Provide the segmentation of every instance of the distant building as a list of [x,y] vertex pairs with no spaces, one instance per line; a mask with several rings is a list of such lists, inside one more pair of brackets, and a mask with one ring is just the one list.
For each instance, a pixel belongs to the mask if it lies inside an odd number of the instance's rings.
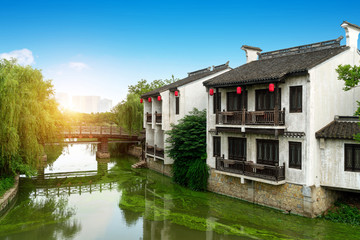
[[112,106],[112,100],[104,98],[105,99],[101,99],[99,103],[99,112],[107,112],[111,110]]
[[73,110],[77,112],[88,113],[92,113],[99,112],[99,110],[100,96],[73,96],[72,98],[72,102]]

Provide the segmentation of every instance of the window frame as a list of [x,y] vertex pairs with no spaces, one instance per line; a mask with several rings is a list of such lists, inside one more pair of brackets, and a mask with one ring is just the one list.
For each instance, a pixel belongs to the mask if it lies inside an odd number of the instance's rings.
[[[242,111],[245,106],[245,110],[247,110],[248,104],[247,97],[247,89],[240,94],[237,94],[237,92],[227,92],[226,95],[226,107],[227,111]],[[230,102],[237,102],[237,108],[230,108]],[[242,94],[245,94],[244,101],[245,103],[242,102],[243,98]],[[233,105],[235,105],[234,103]]]
[[179,110],[180,106],[180,101],[179,97],[175,97],[175,114],[178,115],[179,115],[179,114],[180,108]]
[[[270,111],[274,110],[275,106],[276,98],[276,90],[273,92],[271,92],[267,89],[259,89],[255,90],[255,110],[258,111]],[[263,104],[261,105],[269,104],[269,106],[261,106],[261,108],[259,108],[259,95],[262,96],[263,94],[262,100],[261,100]],[[278,91],[279,93],[279,110],[281,110],[281,89],[280,87]],[[273,103],[274,107],[271,107],[271,99],[273,96]]]
[[[298,86],[290,86],[289,89],[289,112],[292,113],[298,113],[302,112],[302,106],[303,96],[302,85]],[[300,93],[300,99],[299,101],[298,96]],[[295,94],[295,95],[293,98],[292,96]],[[300,106],[299,104],[300,102]],[[294,106],[295,105],[297,106]]]
[[[360,150],[360,144],[344,144],[344,171],[355,172],[360,172],[360,162],[358,168],[355,167],[355,150],[358,149]],[[351,148],[351,155],[352,153],[351,160],[351,167],[347,167],[347,160],[348,162],[347,155],[347,148]],[[359,157],[360,159],[360,156]]]
[[[219,136],[213,136],[213,157],[220,157],[221,155],[221,137]],[[218,147],[217,145],[218,143]]]
[[[247,143],[246,138],[232,137],[228,137],[228,159],[242,161],[246,161],[247,157]],[[233,150],[239,149],[238,152],[237,152]],[[236,145],[239,144],[239,146]],[[231,142],[234,141],[233,143]],[[237,142],[238,141],[240,142]],[[238,147],[240,148],[237,148]]]
[[[216,103],[217,103],[219,107],[218,108],[219,112],[221,112],[221,92],[217,93],[214,93],[213,100],[213,114],[216,114]],[[219,97],[218,99],[217,95],[218,93]]]
[[[263,139],[256,139],[256,163],[261,164],[267,165],[276,166],[276,163],[279,167],[279,140]],[[267,150],[273,151],[272,152],[273,157],[272,155],[273,160],[272,161],[268,160],[266,160],[265,161],[264,156],[260,156],[259,152],[262,155],[265,153],[267,154]],[[262,148],[261,151],[259,145],[262,144],[270,144],[270,148],[272,146],[273,149],[266,149]]]
[[[300,169],[301,171],[302,167],[302,142],[297,142],[289,141],[289,168]],[[294,150],[296,153],[294,154],[295,158],[295,159],[292,159],[292,148],[294,148]],[[300,155],[300,159],[296,159],[297,158],[299,157]],[[296,161],[297,160],[299,161]]]

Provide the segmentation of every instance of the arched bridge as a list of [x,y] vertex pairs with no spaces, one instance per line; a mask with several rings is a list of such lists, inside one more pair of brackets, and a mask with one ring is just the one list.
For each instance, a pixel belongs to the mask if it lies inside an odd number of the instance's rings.
[[136,135],[132,135],[128,133],[123,128],[116,126],[72,126],[69,128],[64,130],[63,134],[64,138],[97,138],[100,143],[98,144],[97,157],[100,158],[109,158],[110,154],[108,150],[108,144],[109,138],[118,140],[135,141],[133,142],[139,141],[139,137]]

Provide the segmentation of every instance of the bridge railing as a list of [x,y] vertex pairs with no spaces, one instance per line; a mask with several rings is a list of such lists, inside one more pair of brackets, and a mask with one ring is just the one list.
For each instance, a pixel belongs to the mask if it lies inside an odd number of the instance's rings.
[[75,135],[73,134],[80,135],[129,135],[123,128],[116,126],[71,126],[70,128],[66,129],[65,128],[64,134],[67,135]]

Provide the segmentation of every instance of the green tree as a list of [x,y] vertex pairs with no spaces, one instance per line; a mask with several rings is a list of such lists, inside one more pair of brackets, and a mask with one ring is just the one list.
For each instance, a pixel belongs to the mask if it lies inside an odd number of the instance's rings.
[[17,172],[23,172],[27,174],[33,174],[40,157],[44,152],[44,144],[47,142],[53,142],[59,139],[63,123],[63,117],[59,110],[53,94],[54,94],[53,86],[49,80],[44,81],[41,71],[27,66],[26,67],[18,65],[15,61],[0,60],[0,164],[0,174],[13,174]]
[[[343,65],[339,65],[337,69],[336,70],[338,74],[338,79],[344,81],[345,86],[343,90],[347,91],[357,86],[358,86],[360,79],[360,66]],[[360,102],[358,101],[357,100],[358,107],[357,111],[353,114],[360,117]],[[354,136],[355,140],[360,142],[360,134],[358,134]]]
[[178,80],[172,75],[172,79],[159,80],[155,80],[149,83],[143,79],[139,81],[136,85],[130,85],[128,88],[128,94],[126,99],[115,106],[112,110],[114,116],[114,120],[119,126],[123,127],[131,134],[139,134],[143,127],[143,104],[140,103],[140,96],[145,93],[161,87],[168,84],[172,83]]
[[201,111],[194,109],[190,114],[181,119],[177,125],[172,125],[172,130],[166,132],[169,136],[167,141],[170,145],[167,151],[169,155],[174,161],[172,171],[173,169],[173,181],[181,185],[188,187],[193,190],[202,191],[206,190],[208,177],[209,175],[206,163],[206,110]]

